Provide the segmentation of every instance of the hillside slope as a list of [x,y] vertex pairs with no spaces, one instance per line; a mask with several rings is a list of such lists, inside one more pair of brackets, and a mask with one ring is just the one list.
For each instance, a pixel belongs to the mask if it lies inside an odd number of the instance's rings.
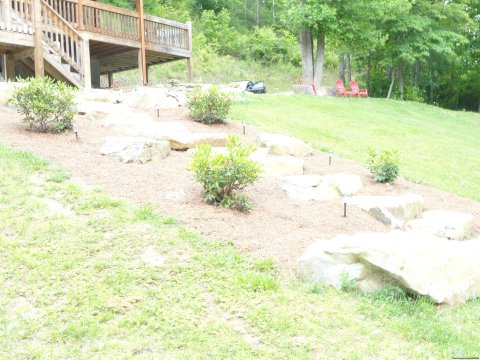
[[395,148],[401,151],[401,175],[415,182],[429,185],[480,201],[480,142],[478,138],[480,131],[480,114],[450,111],[419,103],[403,102],[381,99],[357,99],[272,96],[255,96],[248,101],[235,105],[232,115],[233,119],[258,126],[266,131],[287,133],[307,141],[320,150],[332,150],[337,154],[364,163],[367,158],[367,150],[369,146],[379,149]]

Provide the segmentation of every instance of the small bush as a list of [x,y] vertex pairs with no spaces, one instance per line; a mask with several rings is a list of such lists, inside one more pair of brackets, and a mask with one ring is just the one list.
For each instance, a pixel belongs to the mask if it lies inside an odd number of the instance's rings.
[[254,150],[254,146],[241,144],[238,136],[228,136],[227,153],[213,153],[211,145],[200,145],[193,157],[191,169],[194,173],[196,180],[203,185],[205,199],[208,203],[239,210],[245,212],[250,211],[250,204],[245,196],[237,193],[248,185],[254,183],[258,178],[261,171],[260,164],[250,159],[250,155]]
[[373,173],[375,182],[387,183],[388,182],[394,182],[399,174],[399,162],[400,160],[398,150],[394,149],[390,150],[384,150],[378,153],[376,149],[369,148],[368,151],[369,158],[367,163],[369,170]]
[[54,132],[60,132],[71,127],[76,110],[74,101],[75,89],[62,82],[56,82],[47,76],[43,78],[30,78],[26,80],[21,80],[22,85],[15,87],[12,100],[14,105],[20,107],[24,122],[28,124],[30,128],[43,132],[51,131]]
[[197,121],[206,124],[223,123],[227,116],[232,105],[232,98],[227,94],[220,92],[217,87],[213,86],[204,91],[199,88],[196,88],[191,92],[187,94],[187,106],[190,112],[190,116]]

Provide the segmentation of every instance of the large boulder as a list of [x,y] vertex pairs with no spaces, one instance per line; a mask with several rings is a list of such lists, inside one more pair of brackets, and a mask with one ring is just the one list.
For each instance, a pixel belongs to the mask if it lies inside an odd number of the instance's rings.
[[298,263],[298,275],[308,281],[325,283],[339,288],[347,281],[353,281],[358,288],[364,291],[377,290],[391,284],[399,286],[414,294],[429,296],[436,303],[458,304],[480,296],[480,269],[477,262],[480,257],[480,239],[465,241],[451,241],[423,233],[395,231],[390,233],[358,234],[350,236],[341,235],[331,240],[318,240],[308,248]]
[[422,196],[414,194],[406,194],[408,195],[394,196],[358,196],[354,197],[349,200],[350,203],[356,205],[383,223],[389,225],[395,228],[403,228],[408,221],[416,218],[423,212],[424,206],[424,200]]
[[315,187],[316,187],[321,184],[323,177],[320,175],[300,175],[296,176],[287,176],[282,178],[282,179],[286,185],[291,185],[304,188]]
[[108,137],[100,149],[100,153],[103,155],[109,155],[116,156],[121,161],[125,163],[144,163],[155,158],[163,159],[170,153],[170,146],[169,142],[165,141],[154,140],[136,137]]
[[132,107],[147,110],[176,108],[185,104],[185,95],[179,91],[173,92],[166,88],[146,87],[140,87],[131,91],[126,94],[125,103]]
[[469,239],[471,236],[473,231],[474,219],[473,215],[454,211],[434,210],[422,213],[421,218],[410,221],[407,225],[409,228],[422,231],[445,238],[459,240]]
[[9,82],[2,82],[4,81],[0,82],[0,104],[3,105],[7,104],[11,99],[12,97],[15,86],[25,86],[21,83]]
[[254,154],[252,154],[252,159],[257,161],[261,164],[263,171],[262,176],[279,177],[297,175],[302,175],[304,170],[304,160],[300,159],[290,156],[257,156]]
[[312,187],[306,187],[289,184],[288,183],[283,185],[283,189],[286,193],[289,198],[297,200],[310,201],[324,201],[334,199],[339,197],[338,192],[333,188],[328,186],[324,186]]
[[83,100],[79,100],[77,103],[77,112],[81,114],[85,114],[93,120],[102,120],[104,125],[114,125],[118,123],[123,124],[128,120],[126,119],[132,119],[130,122],[133,122],[135,115],[130,108],[126,104],[107,102]]
[[91,102],[119,103],[124,101],[126,94],[123,90],[94,89],[86,89],[79,91],[76,95],[76,100],[80,102],[86,101]]
[[214,147],[223,147],[226,145],[227,139],[228,134],[224,133],[199,133],[179,132],[165,135],[161,138],[170,142],[172,149],[177,150],[186,150],[194,148],[201,144],[206,144],[210,145]]
[[303,142],[295,138],[284,135],[276,134],[264,133],[260,133],[257,137],[257,142],[259,146],[268,148],[268,153],[272,155],[290,155],[302,157],[307,156],[313,152],[313,150],[310,146]]
[[312,200],[321,201],[339,198],[344,194],[348,194],[350,195],[360,191],[363,186],[361,180],[357,175],[353,175],[338,173],[339,174],[325,175],[311,175],[289,176],[282,178],[284,182],[283,188],[289,197],[298,200]]
[[325,175],[323,177],[323,182],[329,183],[332,187],[336,188],[341,195],[345,194],[352,195],[357,193],[363,188],[363,184],[359,176],[357,175],[341,173],[335,173],[337,174]]

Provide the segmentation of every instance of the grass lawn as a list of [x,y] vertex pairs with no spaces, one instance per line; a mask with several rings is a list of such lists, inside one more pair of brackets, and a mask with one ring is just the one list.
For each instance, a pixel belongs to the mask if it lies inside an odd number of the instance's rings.
[[[339,358],[354,359],[375,358],[396,359],[401,357],[422,359],[480,355],[480,300],[453,308],[438,308],[424,298],[410,299],[395,288],[369,295],[277,278],[273,261],[253,261],[241,254],[229,243],[211,241],[184,228],[171,218],[160,215],[150,206],[139,208],[108,197],[99,189],[84,189],[69,181],[65,171],[27,153],[10,150],[0,145],[0,300],[0,359],[153,359],[222,359],[286,359]],[[164,265],[155,267],[144,263],[140,257],[152,245],[165,259]]]
[[364,99],[320,98],[300,96],[268,96],[250,96],[246,102],[235,104],[231,118],[257,126],[267,131],[289,134],[304,140],[320,150],[332,150],[341,156],[365,163],[367,159],[367,148],[370,146],[378,149],[395,148],[401,151],[401,176],[418,183],[422,183],[480,201],[480,114],[450,111],[423,104],[380,99]]

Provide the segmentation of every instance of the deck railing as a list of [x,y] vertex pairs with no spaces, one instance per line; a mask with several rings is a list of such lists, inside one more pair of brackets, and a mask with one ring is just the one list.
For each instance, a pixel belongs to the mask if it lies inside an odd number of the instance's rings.
[[147,43],[154,44],[164,45],[187,50],[189,49],[189,29],[186,24],[178,23],[150,15],[145,15],[145,38]]
[[[140,41],[139,14],[136,12],[88,0],[45,0],[46,4],[64,19],[74,29],[126,39]],[[190,51],[189,36],[189,27],[185,24],[145,14],[144,18],[145,40],[146,44],[166,46]],[[33,0],[0,0],[0,29],[32,33],[33,5]]]
[[16,0],[12,1],[6,0],[1,0],[0,13],[0,29],[3,29],[16,32],[30,33],[31,35],[33,32],[32,26],[33,20],[33,0]]
[[123,38],[135,40],[139,40],[139,17],[136,12],[112,6],[91,1],[82,1],[83,11],[83,18],[80,24],[87,31]]
[[51,48],[55,49],[56,53],[67,63],[79,73],[82,78],[83,75],[83,50],[84,42],[81,36],[70,24],[70,23],[51,7],[45,0],[41,0],[41,8],[43,28],[43,39]]

